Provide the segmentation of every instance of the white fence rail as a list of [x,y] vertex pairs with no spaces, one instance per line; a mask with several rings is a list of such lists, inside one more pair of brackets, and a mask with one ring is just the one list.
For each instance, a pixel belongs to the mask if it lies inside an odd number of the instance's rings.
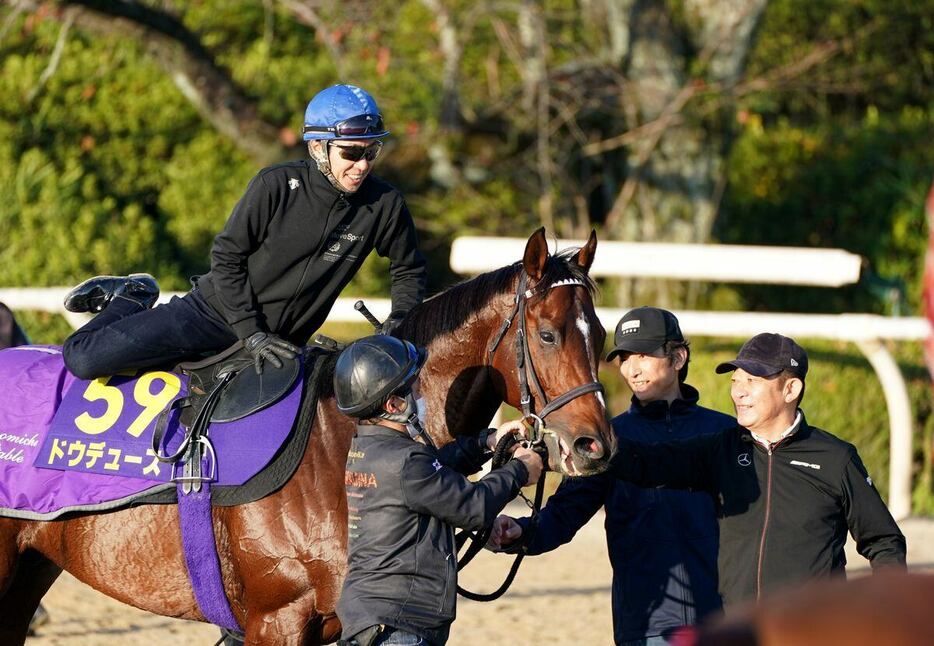
[[[694,281],[787,284],[837,287],[859,281],[862,257],[841,249],[726,245],[713,245],[600,241],[590,275],[606,276],[652,277]],[[454,239],[450,256],[450,267],[461,274],[481,273],[503,265],[503,259],[521,259],[527,241],[523,239],[465,236]],[[557,249],[582,246],[586,240],[557,240]]]
[[[819,315],[775,313],[710,312],[675,312],[686,335],[747,338],[762,332],[776,332],[802,339],[811,338],[834,339],[854,342],[867,358],[879,379],[888,408],[890,431],[890,462],[889,507],[896,520],[910,515],[911,490],[912,418],[907,390],[902,374],[884,341],[922,340],[932,333],[927,320],[922,318],[894,318],[860,314]],[[804,285],[834,287],[858,282],[863,261],[859,256],[840,249],[722,245],[639,243],[601,241],[590,273],[594,276],[648,277],[697,281]],[[501,265],[504,259],[522,257],[527,240],[518,238],[462,237],[455,240],[451,248],[450,266],[457,272],[471,274],[490,270]],[[598,314],[610,334],[625,310],[598,309]],[[557,248],[581,247],[585,240],[557,240]]]
[[[906,384],[896,362],[882,340],[922,340],[931,332],[928,320],[921,318],[895,318],[861,314],[819,315],[772,313],[676,311],[683,331],[687,336],[701,336],[747,338],[765,330],[799,338],[837,339],[854,342],[866,356],[880,380],[888,408],[890,428],[889,508],[896,520],[910,515],[911,488],[912,418]],[[76,315],[65,312],[62,303],[67,287],[50,288],[0,288],[0,301],[14,309],[35,310],[63,314],[75,328],[87,320],[87,315]],[[363,317],[352,307],[357,298],[339,298],[327,319],[331,322],[363,322]],[[598,316],[610,334],[625,310],[608,308],[597,308]],[[390,313],[391,305],[389,299],[366,299],[367,306],[377,318],[383,319]],[[165,293],[159,301],[167,300],[178,293]]]

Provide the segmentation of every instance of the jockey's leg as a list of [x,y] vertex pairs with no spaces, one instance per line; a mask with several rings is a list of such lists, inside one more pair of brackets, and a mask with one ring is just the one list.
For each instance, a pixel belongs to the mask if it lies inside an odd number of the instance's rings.
[[137,370],[171,365],[187,358],[207,352],[219,352],[237,341],[236,335],[196,291],[151,309],[143,309],[143,305],[130,299],[115,297],[104,311],[70,336],[63,345],[63,354],[66,365],[73,374],[84,379],[91,379],[127,370]]

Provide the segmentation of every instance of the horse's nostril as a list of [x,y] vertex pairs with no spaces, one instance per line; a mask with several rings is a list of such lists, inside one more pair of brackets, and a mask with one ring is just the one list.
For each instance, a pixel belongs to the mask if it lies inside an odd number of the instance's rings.
[[602,443],[596,438],[588,436],[577,437],[573,443],[574,451],[579,455],[585,458],[592,459],[599,459],[603,457],[604,453],[604,448]]

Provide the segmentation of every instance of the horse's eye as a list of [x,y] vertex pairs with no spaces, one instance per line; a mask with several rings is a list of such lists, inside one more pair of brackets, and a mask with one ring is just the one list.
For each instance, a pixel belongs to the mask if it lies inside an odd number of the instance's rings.
[[553,333],[548,331],[541,331],[539,334],[542,342],[548,344],[555,344],[555,337]]

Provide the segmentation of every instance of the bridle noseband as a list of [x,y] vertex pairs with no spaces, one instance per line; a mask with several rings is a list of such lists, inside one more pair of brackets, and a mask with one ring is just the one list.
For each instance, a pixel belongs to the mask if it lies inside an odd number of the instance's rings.
[[[538,286],[527,290],[528,276],[523,268],[519,278],[512,312],[504,321],[497,335],[488,349],[488,364],[492,366],[494,354],[515,320],[517,324],[516,335],[516,366],[520,391],[520,405],[524,417],[533,420],[535,437],[529,439],[540,442],[545,419],[548,415],[578,397],[593,392],[604,392],[604,386],[597,380],[571,389],[552,400],[548,399],[536,374],[529,350],[526,331],[526,310],[528,301],[535,296],[544,294],[551,289],[563,286],[586,286],[583,281],[572,278],[557,281],[544,287]],[[530,381],[534,386],[539,399],[545,405],[535,414],[529,385]]]

